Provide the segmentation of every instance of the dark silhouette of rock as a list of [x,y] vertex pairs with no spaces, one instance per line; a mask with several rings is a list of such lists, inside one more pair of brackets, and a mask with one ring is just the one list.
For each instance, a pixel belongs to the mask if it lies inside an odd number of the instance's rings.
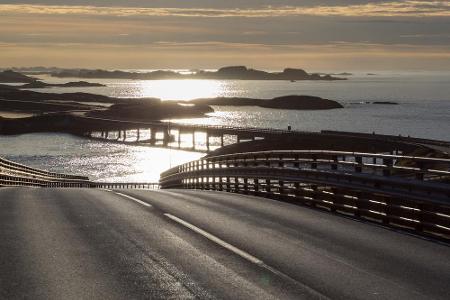
[[375,101],[373,102],[372,103],[372,104],[385,105],[399,105],[399,103],[390,101]]
[[35,81],[30,83],[20,86],[20,88],[35,89],[43,88],[56,87],[101,87],[105,86],[105,85],[97,83],[92,83],[84,81],[72,82],[70,82],[62,84],[51,84],[40,81]]
[[303,96],[292,95],[288,96],[278,97],[269,100],[248,98],[229,98],[223,97],[215,98],[197,99],[190,101],[190,103],[211,105],[228,106],[257,106],[265,108],[300,110],[317,110],[328,109],[343,108],[342,105],[335,101],[312,96]]
[[63,101],[86,102],[109,103],[129,103],[137,100],[136,99],[114,98],[109,97],[95,94],[85,93],[44,93],[32,91],[25,90],[21,90],[17,87],[10,86],[6,85],[0,85],[0,98],[11,100],[22,100],[39,102],[40,101],[45,101],[54,100],[63,102]]
[[119,71],[93,70],[65,70],[52,73],[52,76],[57,77],[102,78],[116,78],[125,79],[148,80],[179,79],[211,79],[234,80],[346,80],[346,78],[335,77],[328,74],[324,75],[316,74],[309,74],[305,71],[301,69],[287,68],[280,72],[269,72],[258,70],[248,68],[244,66],[230,66],[223,67],[214,72],[206,71],[197,71],[191,74],[184,74],[172,71],[166,71],[162,70],[146,73],[142,73]]
[[210,106],[202,104],[190,105],[183,105],[173,101],[160,101],[134,103],[132,104],[116,104],[105,110],[93,110],[86,115],[101,118],[108,118],[122,120],[135,120],[150,121],[174,118],[178,118],[199,117],[204,116],[206,113],[215,112]]
[[0,72],[0,82],[9,83],[30,83],[36,81],[36,79],[11,70],[6,70],[2,72]]

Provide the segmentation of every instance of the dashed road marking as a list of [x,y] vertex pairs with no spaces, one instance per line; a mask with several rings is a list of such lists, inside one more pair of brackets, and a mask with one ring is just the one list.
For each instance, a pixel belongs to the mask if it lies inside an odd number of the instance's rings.
[[313,289],[299,282],[288,275],[266,264],[261,260],[246,252],[236,247],[213,235],[198,227],[175,216],[168,213],[164,213],[165,216],[174,221],[186,227],[210,240],[215,243],[251,262],[290,282],[294,284],[306,292],[310,295],[316,298],[325,299],[329,299],[328,297]]
[[136,202],[147,207],[152,207],[152,205],[150,204],[133,197],[119,192],[116,192],[114,193],[123,197],[127,198]]

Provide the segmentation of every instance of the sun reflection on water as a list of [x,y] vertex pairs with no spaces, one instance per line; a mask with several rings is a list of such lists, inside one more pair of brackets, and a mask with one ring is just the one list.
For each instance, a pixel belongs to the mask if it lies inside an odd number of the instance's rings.
[[199,98],[206,98],[217,97],[225,94],[227,89],[224,81],[214,80],[157,80],[155,81],[141,81],[136,84],[136,88],[140,89],[138,93],[140,97],[155,97],[164,100],[189,100]]

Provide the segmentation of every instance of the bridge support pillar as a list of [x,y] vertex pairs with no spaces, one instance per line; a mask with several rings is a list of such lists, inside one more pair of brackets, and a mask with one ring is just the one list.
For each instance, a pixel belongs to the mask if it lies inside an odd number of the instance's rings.
[[206,136],[206,143],[207,151],[210,152],[210,137],[207,131]]
[[137,137],[136,141],[138,142],[140,139],[140,130],[138,127],[137,132]]
[[224,145],[224,136],[225,135],[221,134],[221,147],[225,146]]
[[153,146],[156,142],[156,130],[155,128],[151,128],[150,131],[150,137],[151,143]]

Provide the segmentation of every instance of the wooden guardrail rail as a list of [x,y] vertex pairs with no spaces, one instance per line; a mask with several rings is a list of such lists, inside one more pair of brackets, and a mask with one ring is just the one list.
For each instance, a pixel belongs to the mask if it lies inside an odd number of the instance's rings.
[[260,152],[242,153],[209,157],[178,166],[161,174],[160,183],[161,188],[187,188],[226,191],[263,196],[296,202],[382,223],[387,225],[406,228],[418,232],[450,239],[450,167],[450,160],[433,158],[334,151],[264,151]]

